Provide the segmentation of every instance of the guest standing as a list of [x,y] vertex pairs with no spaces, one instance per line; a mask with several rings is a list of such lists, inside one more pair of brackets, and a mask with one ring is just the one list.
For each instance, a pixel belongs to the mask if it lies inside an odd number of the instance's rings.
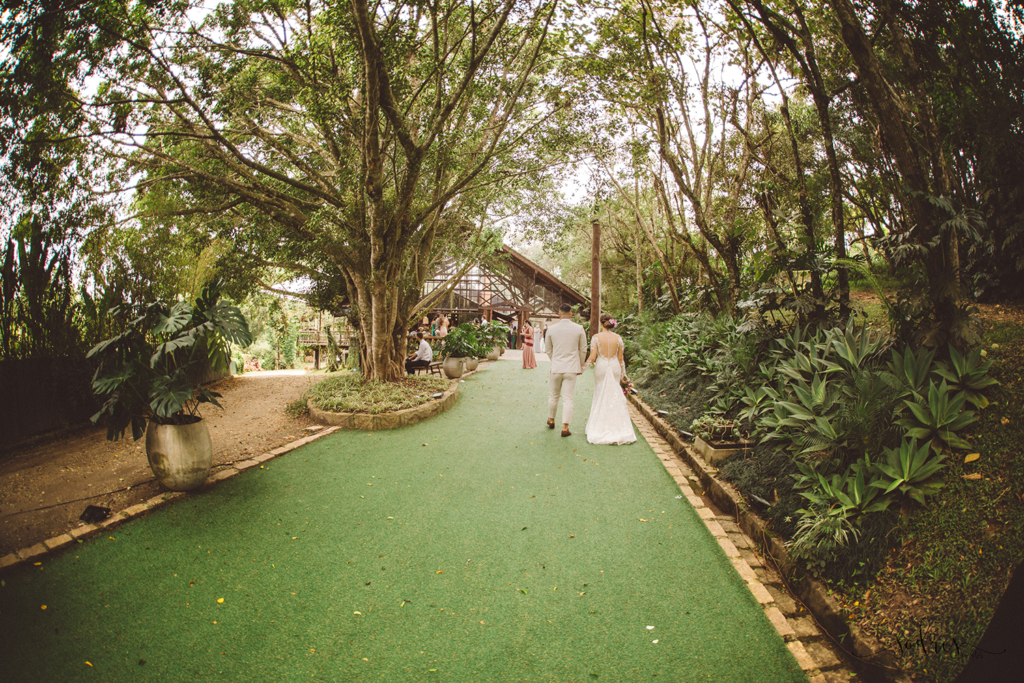
[[534,349],[534,331],[528,321],[524,323],[523,332],[523,339],[524,343],[523,350],[523,369],[535,369],[537,366]]

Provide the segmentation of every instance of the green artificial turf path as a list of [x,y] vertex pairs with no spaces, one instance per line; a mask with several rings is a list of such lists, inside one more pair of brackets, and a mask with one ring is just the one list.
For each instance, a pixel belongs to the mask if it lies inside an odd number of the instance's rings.
[[589,372],[578,381],[573,437],[546,428],[547,364],[530,371],[504,360],[463,382],[458,402],[450,411],[418,425],[388,432],[338,432],[202,492],[34,564],[27,563],[6,574],[0,593],[0,668],[4,682],[135,681],[441,681],[462,682],[676,681],[755,682],[807,680],[714,539],[644,440],[628,446],[590,446],[583,435],[594,380]]

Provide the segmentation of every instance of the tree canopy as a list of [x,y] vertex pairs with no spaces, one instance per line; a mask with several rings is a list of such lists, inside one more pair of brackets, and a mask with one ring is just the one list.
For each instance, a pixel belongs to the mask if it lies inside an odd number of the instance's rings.
[[[418,317],[423,282],[443,259],[471,265],[493,253],[511,217],[570,261],[587,239],[577,228],[596,216],[615,228],[605,262],[618,270],[616,301],[650,305],[660,296],[675,311],[692,304],[726,312],[749,306],[792,308],[801,320],[848,316],[848,269],[884,264],[913,286],[897,304],[904,336],[930,344],[971,342],[969,302],[977,297],[1019,295],[1024,198],[1013,172],[1022,162],[1021,8],[1005,2],[790,0],[597,1],[515,0],[332,3],[297,0],[44,2],[28,5],[6,0],[0,33],[13,48],[3,61],[3,153],[5,182],[4,353],[11,356],[17,328],[75,325],[46,320],[40,304],[47,277],[69,284],[53,310],[75,310],[84,297],[70,286],[77,278],[116,298],[194,294],[215,272],[227,276],[237,297],[292,275],[312,280],[311,300],[320,308],[348,307],[358,327],[366,377],[398,378],[409,324]],[[584,162],[592,195],[575,207],[553,206],[550,193]]]

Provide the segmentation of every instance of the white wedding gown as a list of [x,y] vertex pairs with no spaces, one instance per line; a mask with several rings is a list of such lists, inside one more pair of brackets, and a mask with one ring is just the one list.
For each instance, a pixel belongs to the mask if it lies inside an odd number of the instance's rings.
[[[627,444],[635,442],[636,438],[627,408],[627,401],[619,384],[622,372],[617,358],[619,349],[617,348],[611,358],[604,357],[599,348],[594,367],[595,384],[591,409],[586,426],[587,441],[594,444]],[[596,338],[592,343],[600,343]],[[622,343],[619,337],[618,344]]]

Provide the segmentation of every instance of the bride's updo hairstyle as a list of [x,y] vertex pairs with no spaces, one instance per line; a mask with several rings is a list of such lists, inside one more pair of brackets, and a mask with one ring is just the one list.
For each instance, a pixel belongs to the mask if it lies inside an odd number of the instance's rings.
[[607,313],[600,316],[600,322],[602,327],[607,330],[613,330],[617,325],[617,321],[608,314]]

